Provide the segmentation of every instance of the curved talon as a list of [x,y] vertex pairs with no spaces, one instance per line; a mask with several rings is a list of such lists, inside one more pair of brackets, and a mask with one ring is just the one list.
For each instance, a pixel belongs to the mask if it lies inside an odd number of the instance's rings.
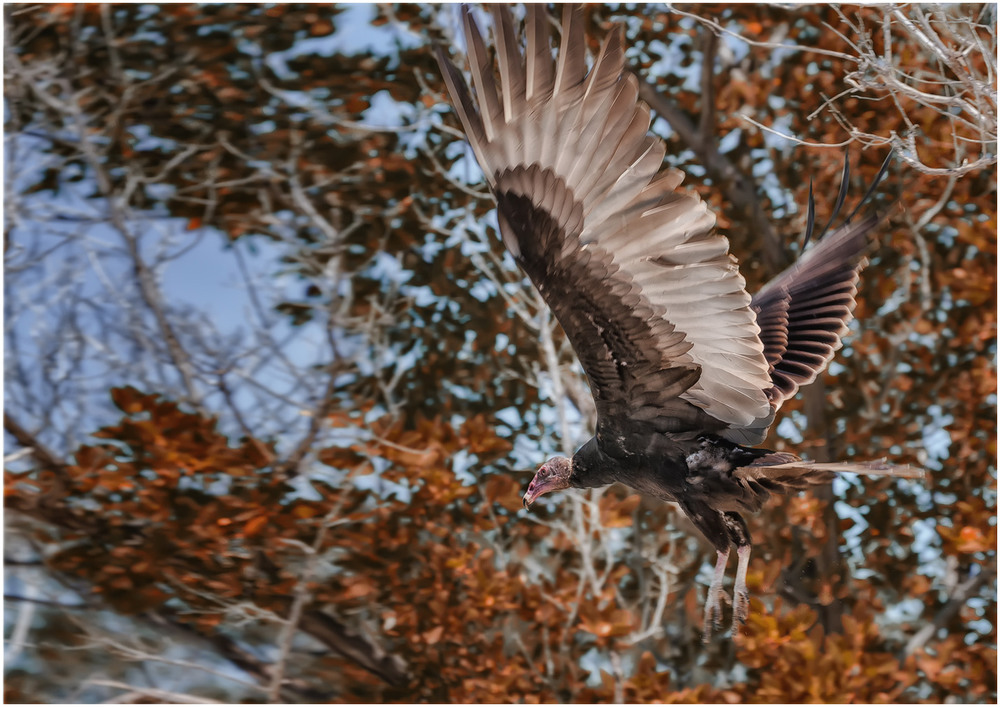
[[729,598],[727,593],[720,588],[716,592],[710,588],[704,611],[703,628],[703,642],[709,643],[713,630],[717,630],[721,629],[723,616],[722,611],[722,601],[728,602]]
[[736,592],[735,596],[733,614],[732,635],[736,636],[741,625],[745,624],[749,613],[749,592],[744,590]]

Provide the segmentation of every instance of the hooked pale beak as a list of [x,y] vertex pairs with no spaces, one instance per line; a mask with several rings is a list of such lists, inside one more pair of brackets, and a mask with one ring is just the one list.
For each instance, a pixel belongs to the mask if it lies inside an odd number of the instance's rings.
[[528,486],[522,500],[523,507],[527,509],[541,496],[549,492],[566,488],[568,485],[565,480],[549,473],[540,471],[534,477]]
[[527,510],[540,493],[536,490],[537,486],[535,479],[533,478],[529,484],[523,497],[522,502],[524,509]]

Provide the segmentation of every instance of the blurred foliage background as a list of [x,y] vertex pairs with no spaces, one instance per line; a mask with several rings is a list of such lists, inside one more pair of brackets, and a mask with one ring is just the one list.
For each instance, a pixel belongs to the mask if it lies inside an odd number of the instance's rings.
[[715,210],[752,291],[797,255],[811,183],[821,224],[830,216],[845,152],[852,167],[852,195],[862,195],[891,146],[898,155],[874,202],[893,214],[862,281],[856,322],[827,375],[786,406],[766,445],[819,459],[887,457],[927,468],[928,483],[846,477],[811,495],[776,500],[750,522],[757,549],[750,568],[751,616],[740,637],[700,644],[700,621],[711,552],[679,512],[621,487],[565,494],[527,514],[519,496],[536,464],[587,439],[594,414],[585,380],[561,331],[499,243],[491,201],[449,107],[431,48],[436,40],[464,63],[456,6],[78,5],[5,5],[5,696],[7,701],[690,702],[996,701],[996,6],[588,6],[591,48],[618,22],[672,163]]

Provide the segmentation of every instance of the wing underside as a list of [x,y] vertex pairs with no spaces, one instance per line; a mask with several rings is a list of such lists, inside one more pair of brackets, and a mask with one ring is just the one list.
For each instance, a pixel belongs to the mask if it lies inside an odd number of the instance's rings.
[[771,281],[754,296],[751,307],[756,311],[773,384],[768,394],[776,409],[802,386],[812,382],[826,367],[836,351],[840,348],[854,309],[859,273],[867,264],[864,254],[871,244],[871,232],[881,219],[872,215],[853,225],[846,225],[828,235],[794,264]]
[[439,53],[448,88],[476,156],[496,197],[503,240],[552,308],[586,369],[600,414],[626,415],[664,429],[743,427],[771,419],[773,410],[765,392],[771,383],[754,311],[726,239],[714,232],[715,218],[697,196],[676,191],[683,177],[676,169],[660,172],[665,148],[661,140],[649,135],[650,109],[638,100],[637,80],[625,71],[621,31],[610,32],[588,73],[581,14],[566,6],[558,58],[553,61],[544,6],[529,5],[526,18],[527,50],[522,56],[507,7],[492,8],[498,67],[495,71],[480,32],[468,9],[463,14],[475,100],[459,71]]

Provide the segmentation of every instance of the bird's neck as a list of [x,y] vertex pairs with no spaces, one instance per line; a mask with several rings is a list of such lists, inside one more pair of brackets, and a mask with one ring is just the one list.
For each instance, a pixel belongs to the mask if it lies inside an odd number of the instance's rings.
[[577,451],[572,458],[572,473],[570,477],[571,485],[578,488],[594,488],[608,485],[617,481],[618,462],[601,451],[595,438],[592,438]]

